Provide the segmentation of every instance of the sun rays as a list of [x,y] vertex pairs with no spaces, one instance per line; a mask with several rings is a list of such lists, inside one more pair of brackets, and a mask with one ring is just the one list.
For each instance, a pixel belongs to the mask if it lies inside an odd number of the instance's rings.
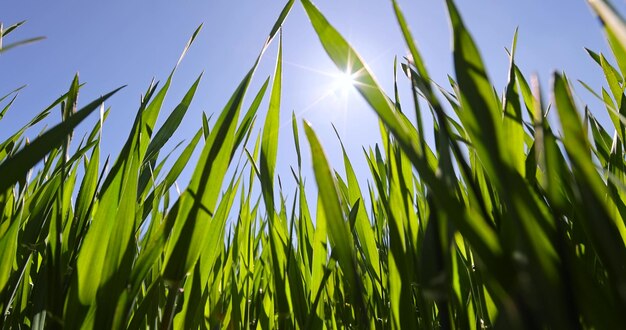
[[[302,116],[315,108],[324,102],[328,102],[332,105],[331,109],[331,113],[339,117],[341,121],[338,126],[344,131],[350,115],[350,104],[359,89],[368,85],[361,79],[366,75],[362,74],[370,69],[365,67],[355,68],[351,56],[349,56],[344,71],[339,71],[334,68],[327,70],[317,68],[288,61],[283,61],[286,65],[304,70],[324,77],[325,81],[318,86],[317,92],[312,94],[317,95],[312,102],[296,111],[297,116]],[[382,51],[371,63],[377,62],[387,53]],[[286,122],[279,126],[290,124]],[[353,53],[349,55],[355,56]]]

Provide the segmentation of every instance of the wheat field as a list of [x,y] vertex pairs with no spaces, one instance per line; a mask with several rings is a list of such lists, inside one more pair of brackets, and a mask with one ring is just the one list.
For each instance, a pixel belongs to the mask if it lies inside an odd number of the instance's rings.
[[[604,74],[606,87],[596,91],[584,83],[575,84],[563,73],[555,73],[545,96],[537,79],[524,74],[515,63],[516,37],[509,50],[510,64],[506,86],[493,86],[486,74],[486,64],[453,1],[446,1],[453,37],[454,72],[445,86],[432,81],[398,3],[390,1],[410,55],[395,62],[396,89],[390,93],[382,89],[364,61],[310,0],[287,1],[255,62],[230,97],[224,97],[225,106],[212,117],[203,116],[194,137],[174,152],[164,149],[190,107],[202,75],[198,76],[174,110],[161,109],[176,67],[163,83],[147,86],[123,148],[111,159],[100,156],[101,131],[110,110],[103,105],[119,88],[85,104],[77,98],[82,85],[76,76],[66,93],[0,144],[0,324],[2,329],[154,328],[311,329],[475,329],[492,328],[615,329],[626,324],[626,116],[626,23],[606,0],[588,0],[604,27],[612,55],[588,51],[591,64]],[[295,180],[295,191],[286,192],[275,180],[283,72],[281,28],[294,4],[303,6],[323,48],[341,72],[351,70],[355,88],[379,118],[382,144],[362,148],[371,176],[358,178],[344,148],[342,169],[331,168],[314,128],[293,118],[291,137],[298,161],[283,177]],[[257,68],[269,46],[278,47],[274,75],[257,90],[248,90]],[[38,39],[11,41],[20,23],[0,29],[0,54]],[[60,108],[63,121],[35,137],[27,138],[28,129]],[[573,86],[593,94],[605,108],[590,109],[573,97]],[[0,120],[13,107],[19,88],[0,98]],[[193,170],[189,184],[177,195],[173,187],[185,167]],[[396,85],[410,86],[412,100],[399,100]],[[301,145],[309,145],[312,163],[302,163]],[[71,134],[78,125],[92,127],[84,137]],[[309,185],[317,188],[318,199],[306,198]],[[606,111],[611,125],[602,125],[596,117]],[[188,41],[183,56],[201,31],[200,25]],[[302,169],[312,167],[315,177],[306,179]],[[168,113],[165,122],[156,128],[159,113]],[[189,162],[195,149],[202,150],[196,163]],[[259,112],[266,114],[264,122],[255,123]],[[433,127],[425,127],[424,118],[432,118]],[[427,143],[426,134],[433,134],[435,143]],[[242,106],[245,97],[252,99],[249,107]],[[259,107],[267,97],[269,108]]]

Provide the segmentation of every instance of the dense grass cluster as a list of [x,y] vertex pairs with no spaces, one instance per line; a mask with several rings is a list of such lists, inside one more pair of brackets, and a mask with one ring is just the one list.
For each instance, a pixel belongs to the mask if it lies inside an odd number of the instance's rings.
[[[613,328],[626,324],[626,25],[604,0],[589,1],[604,23],[617,68],[602,55],[588,51],[605,75],[608,88],[595,94],[603,102],[614,127],[603,127],[588,108],[579,112],[565,74],[554,74],[550,105],[544,103],[537,80],[528,81],[514,62],[515,40],[511,49],[508,82],[500,96],[490,83],[478,50],[451,0],[446,2],[453,31],[455,78],[446,89],[432,82],[396,1],[391,1],[411,56],[398,68],[407,79],[397,81],[394,96],[390,97],[380,87],[358,55],[309,0],[300,0],[327,53],[341,71],[352,70],[356,87],[380,118],[382,145],[364,149],[371,170],[370,178],[357,178],[344,149],[344,175],[332,169],[312,128],[304,122],[304,133],[293,117],[293,142],[299,159],[291,174],[296,182],[295,197],[287,201],[282,186],[274,184],[281,96],[281,41],[271,84],[269,78],[255,94],[249,107],[241,106],[264,50],[276,37],[294,2],[289,0],[273,28],[256,62],[213,123],[203,116],[203,125],[176,157],[162,148],[178,128],[194,97],[200,78],[191,87],[162,125],[154,126],[175,70],[161,87],[151,83],[143,97],[126,144],[114,161],[100,159],[100,129],[110,110],[101,107],[112,92],[77,110],[78,78],[73,81],[69,91],[0,145],[0,323],[2,328]],[[301,136],[309,142],[319,198],[315,202],[306,197],[300,150]],[[189,185],[180,195],[169,195],[174,184],[196,148],[203,145]],[[62,122],[29,142],[25,137],[27,129],[61,107]],[[73,129],[94,111],[102,114],[90,133],[71,147]],[[254,134],[253,126],[259,107],[269,88],[269,107],[261,134]],[[423,117],[433,115],[435,143],[427,145]],[[400,103],[397,83],[411,84],[413,101]],[[0,99],[0,119],[11,107],[18,91],[12,92]],[[557,111],[558,121],[547,121],[547,111]],[[0,36],[6,37],[16,26],[0,29]],[[414,111],[416,122],[412,123],[404,113]]]

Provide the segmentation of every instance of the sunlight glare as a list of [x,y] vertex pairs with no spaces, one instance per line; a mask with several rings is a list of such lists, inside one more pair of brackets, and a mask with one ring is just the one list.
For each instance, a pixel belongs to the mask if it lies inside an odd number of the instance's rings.
[[335,77],[334,90],[338,92],[346,93],[351,90],[356,82],[355,79],[355,74],[347,71],[339,74]]

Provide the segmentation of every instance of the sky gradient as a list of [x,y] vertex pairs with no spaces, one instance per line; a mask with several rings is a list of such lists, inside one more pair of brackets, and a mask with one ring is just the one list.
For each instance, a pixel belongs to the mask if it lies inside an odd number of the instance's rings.
[[[12,50],[0,56],[0,95],[24,84],[28,85],[0,125],[0,139],[8,136],[68,89],[73,76],[77,71],[85,85],[80,91],[79,106],[121,85],[129,85],[105,104],[113,109],[103,130],[103,154],[117,154],[127,136],[138,107],[140,94],[145,91],[152,78],[163,81],[175,64],[188,38],[199,24],[204,23],[204,28],[177,72],[161,113],[159,124],[164,120],[199,74],[204,71],[204,77],[182,127],[168,145],[173,146],[183,139],[189,139],[200,126],[201,111],[209,114],[220,111],[239,82],[252,65],[273,23],[284,5],[283,1],[187,1],[128,1],[114,0],[103,2],[68,0],[55,2],[6,1],[0,2],[0,20],[7,25],[26,19],[27,23],[8,38],[7,42],[37,36],[46,36],[47,40]],[[506,82],[508,58],[504,49],[510,47],[515,28],[519,27],[517,62],[525,74],[538,73],[545,91],[549,91],[551,72],[564,70],[574,82],[579,78],[598,90],[603,84],[601,72],[583,48],[609,53],[599,24],[584,0],[528,0],[524,1],[458,0],[457,4],[468,28],[477,42],[493,83],[502,91]],[[290,121],[292,110],[300,119],[307,119],[313,124],[335,168],[341,168],[339,144],[331,128],[331,122],[336,126],[359,172],[368,171],[361,149],[379,142],[378,125],[374,114],[354,90],[345,96],[341,93],[328,93],[334,83],[331,75],[338,72],[323,50],[300,4],[296,2],[284,26],[284,58],[280,140],[277,173],[291,177],[288,166],[295,164]],[[357,0],[325,1],[317,0],[316,4],[329,20],[348,40],[373,70],[378,80],[388,93],[392,94],[393,60],[396,55],[401,59],[407,53],[389,1]],[[441,85],[447,86],[447,74],[454,76],[451,49],[451,35],[444,1],[404,1],[399,1],[431,75]],[[247,103],[275,66],[276,42],[266,54],[252,84]],[[581,103],[589,103],[594,114],[606,122],[605,110],[579,85],[574,85]],[[407,80],[400,74],[401,100],[410,101]],[[261,128],[267,106],[267,96],[260,109],[256,127]],[[60,111],[56,110],[44,124],[52,125],[60,121]],[[306,168],[310,167],[307,143],[303,143]],[[32,138],[44,127],[39,125],[27,134]],[[94,115],[81,128],[89,129],[95,120]],[[626,13],[626,6],[621,1],[616,8]]]

